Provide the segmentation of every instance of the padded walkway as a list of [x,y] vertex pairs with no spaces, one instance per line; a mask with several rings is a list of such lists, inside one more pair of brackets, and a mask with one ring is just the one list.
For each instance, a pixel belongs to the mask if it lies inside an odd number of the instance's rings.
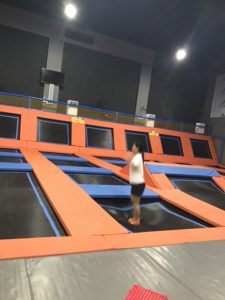
[[38,300],[46,300],[50,299],[59,300],[101,300],[123,300],[131,287],[135,284],[139,284],[144,287],[149,288],[157,292],[168,295],[169,300],[175,300],[179,299],[186,300],[225,300],[225,278],[224,274],[225,266],[225,242],[214,242],[210,243],[193,244],[155,248],[140,249],[108,252],[101,252],[88,254],[72,255],[21,260],[0,261],[0,299],[14,300],[15,299]]

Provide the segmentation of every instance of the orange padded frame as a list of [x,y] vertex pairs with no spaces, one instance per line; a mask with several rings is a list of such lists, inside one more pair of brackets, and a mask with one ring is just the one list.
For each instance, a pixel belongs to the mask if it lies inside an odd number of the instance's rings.
[[[58,168],[44,157],[39,151],[75,154],[88,160],[98,166],[110,169],[118,176],[128,181],[128,173],[120,168],[98,159],[93,156],[106,156],[123,158],[127,156],[125,134],[125,130],[144,132],[148,134],[152,132],[152,128],[143,127],[86,119],[82,122],[69,116],[28,109],[4,106],[0,106],[1,112],[21,115],[21,124],[20,141],[0,139],[0,147],[21,149],[27,161],[32,165],[34,173],[54,210],[68,234],[68,237],[54,238],[39,238],[11,240],[0,240],[0,259],[5,259],[64,254],[139,247],[159,246],[173,244],[220,240],[225,240],[225,212],[190,196],[174,188],[165,175],[161,174],[146,174],[148,187],[158,194],[166,201],[218,227],[214,228],[169,231],[129,234],[127,230],[112,218],[90,197],[74,182]],[[180,162],[198,165],[213,165],[217,163],[214,148],[210,137],[161,129],[154,129],[156,135],[148,135],[154,153],[144,155],[147,160],[157,160],[161,162],[173,164]],[[71,146],[48,144],[37,141],[37,126],[38,118],[71,122]],[[86,147],[85,129],[86,125],[112,128],[114,137],[114,150],[95,149]],[[175,135],[181,138],[184,153],[184,157],[167,156],[163,154],[160,139],[157,134]],[[208,140],[213,159],[194,159],[191,147],[190,138]],[[224,178],[212,178],[224,190]]]
[[[145,153],[145,159],[148,160],[159,161],[165,163],[186,163],[198,165],[213,165],[217,164],[217,160],[211,137],[181,132],[176,132],[169,130],[152,128],[130,125],[87,119],[83,119],[84,123],[79,122],[78,118],[73,118],[71,116],[41,111],[7,106],[0,106],[0,112],[2,112],[21,115],[21,124],[20,141],[14,141],[6,139],[0,139],[0,146],[12,148],[13,147],[23,147],[34,148],[43,151],[50,151],[62,153],[72,153],[73,146],[81,149],[83,153],[94,155],[125,158],[127,150],[126,145],[125,132],[126,130],[146,133],[149,135],[149,139],[152,149],[152,153]],[[71,122],[71,146],[57,145],[42,143],[37,141],[37,128],[38,118],[67,122]],[[85,127],[86,125],[110,128],[113,130],[114,144],[114,150],[100,149],[90,148],[86,147]],[[159,135],[161,134],[176,136],[181,138],[184,156],[173,156],[163,154],[162,147]],[[193,138],[208,141],[210,150],[212,155],[212,159],[207,159],[195,158],[192,151],[190,139]]]

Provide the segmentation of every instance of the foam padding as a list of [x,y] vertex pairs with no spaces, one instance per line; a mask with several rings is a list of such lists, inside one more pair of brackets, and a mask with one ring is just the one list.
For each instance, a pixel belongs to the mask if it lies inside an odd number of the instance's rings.
[[16,158],[23,158],[23,155],[21,153],[7,152],[0,152],[0,157]]
[[63,156],[57,155],[59,156],[51,155],[45,155],[46,158],[50,160],[60,160],[74,162],[86,162],[88,161],[82,158],[75,157]]
[[182,176],[201,177],[221,177],[221,175],[216,171],[212,169],[206,168],[199,168],[183,167],[171,166],[161,165],[147,164],[146,166],[151,173],[161,174],[172,175],[177,176],[175,175]]
[[60,169],[64,172],[68,173],[85,174],[94,174],[109,175],[113,174],[113,172],[104,168],[87,167],[65,166],[59,166]]
[[220,189],[225,192],[225,177],[221,176],[222,177],[213,177],[212,179],[215,183],[218,187],[219,186]]
[[30,164],[26,163],[0,163],[0,171],[23,171],[27,172],[32,171],[32,166]]
[[[116,186],[118,185],[104,185],[86,184],[81,184],[80,187],[85,190],[85,192],[89,194],[91,197],[100,198],[130,198],[131,194],[131,189],[130,185]],[[159,196],[155,193],[148,189],[145,189],[144,194],[143,192],[142,198],[159,198]]]
[[73,181],[57,167],[46,159],[44,156],[34,149],[23,149],[22,152],[25,158],[32,166],[37,179],[62,225],[68,234],[74,236],[83,236],[111,234],[115,234],[115,232],[122,234],[128,231],[110,216],[77,184]]

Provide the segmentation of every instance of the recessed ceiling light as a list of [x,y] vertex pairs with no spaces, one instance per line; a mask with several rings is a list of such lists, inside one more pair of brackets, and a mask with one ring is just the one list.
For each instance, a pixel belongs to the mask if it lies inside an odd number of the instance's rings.
[[64,11],[66,16],[70,19],[74,19],[77,14],[77,8],[74,4],[70,3],[65,6],[65,10]]
[[180,61],[185,59],[187,55],[187,51],[184,49],[178,49],[176,53],[176,58],[179,62]]

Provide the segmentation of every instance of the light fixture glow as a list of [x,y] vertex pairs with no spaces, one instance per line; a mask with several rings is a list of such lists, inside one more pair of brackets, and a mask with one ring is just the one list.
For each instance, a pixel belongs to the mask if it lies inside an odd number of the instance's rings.
[[70,19],[74,19],[77,13],[77,9],[75,5],[71,3],[69,5],[68,3],[65,7],[65,10],[64,11],[66,16]]
[[178,51],[177,49],[176,55],[176,59],[179,61],[184,60],[186,58],[187,54],[186,50],[184,49],[179,49]]

